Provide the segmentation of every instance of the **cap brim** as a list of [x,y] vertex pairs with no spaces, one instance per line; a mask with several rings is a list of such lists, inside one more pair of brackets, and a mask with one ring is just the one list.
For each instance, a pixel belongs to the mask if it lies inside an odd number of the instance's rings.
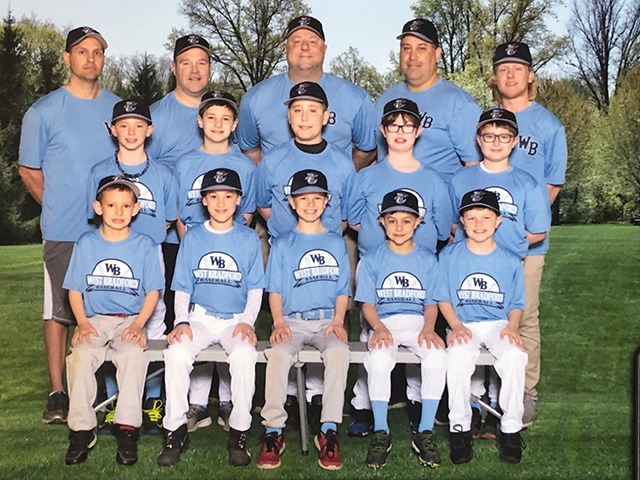
[[383,216],[384,214],[396,212],[406,212],[414,214],[419,217],[421,217],[420,216],[419,212],[418,212],[412,208],[406,206],[394,205],[396,206],[392,206],[385,209],[380,212],[379,216]]
[[73,47],[77,45],[87,38],[92,37],[97,39],[105,50],[108,48],[108,44],[102,35],[94,33],[90,33],[81,37],[77,40],[68,46],[67,49],[71,49]]
[[122,179],[117,180],[111,181],[103,185],[98,189],[96,193],[96,198],[98,194],[99,194],[107,188],[116,185],[120,185],[128,187],[134,194],[137,200],[140,195],[140,191],[138,187],[135,183]]
[[215,102],[222,102],[224,103],[234,110],[236,114],[238,111],[238,107],[236,103],[228,99],[224,98],[212,98],[204,101],[200,103],[198,110],[199,114],[201,115],[205,109]]
[[504,63],[510,62],[514,63],[518,63],[530,66],[532,66],[532,62],[523,59],[518,57],[505,57],[493,62],[494,67],[495,66]]
[[134,113],[128,113],[126,114],[120,115],[111,119],[111,123],[112,125],[117,121],[121,119],[128,118],[136,118],[141,119],[147,122],[151,125],[153,121],[149,118],[143,115]]
[[318,103],[320,103],[326,106],[328,104],[325,101],[316,97],[303,95],[304,96],[298,96],[294,98],[289,99],[284,102],[283,103],[288,106],[290,104],[298,100],[309,100],[314,101]]
[[289,194],[293,196],[308,193],[323,193],[329,195],[330,191],[327,190],[320,187],[310,186],[307,186],[300,188],[295,191],[291,191]]
[[489,119],[479,122],[476,128],[476,132],[478,132],[484,125],[496,123],[497,124],[506,124],[511,126],[516,129],[516,134],[518,134],[518,127],[517,123],[507,119],[502,118],[492,119],[494,118],[490,119]]
[[243,190],[227,185],[214,185],[209,187],[203,188],[200,190],[201,194],[211,191],[222,190],[234,191],[240,193],[241,195],[242,191]]
[[297,31],[303,29],[308,30],[316,34],[320,39],[324,41],[324,39],[322,35],[317,30],[312,28],[309,26],[297,26],[287,33],[287,38],[292,34]]
[[465,206],[458,209],[458,212],[461,216],[465,210],[472,208],[484,208],[489,209],[493,211],[498,215],[502,215],[501,214],[500,210],[486,204],[482,203],[471,203],[473,204],[465,205]]
[[396,113],[400,113],[407,114],[419,120],[421,119],[419,114],[416,114],[415,112],[405,109],[401,108],[397,108],[390,111],[384,114],[383,118]]
[[173,58],[175,59],[181,54],[190,49],[195,48],[199,48],[203,50],[211,57],[211,53],[210,49],[202,45],[198,44],[194,44],[186,47],[177,52],[174,52],[174,54]]
[[417,32],[403,32],[403,33],[397,36],[396,39],[400,40],[405,36],[409,35],[414,36],[420,39],[437,46],[437,43],[432,39],[428,37]]

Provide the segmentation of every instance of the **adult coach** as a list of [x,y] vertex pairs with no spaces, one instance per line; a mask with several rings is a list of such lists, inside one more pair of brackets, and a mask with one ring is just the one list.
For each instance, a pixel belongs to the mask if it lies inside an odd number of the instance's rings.
[[[548,209],[554,203],[565,180],[565,175],[567,160],[567,148],[564,127],[554,115],[535,101],[537,93],[537,87],[531,54],[527,44],[515,42],[498,45],[493,56],[493,72],[490,83],[495,101],[503,108],[514,113],[518,123],[519,141],[511,156],[511,164],[528,172],[534,177],[542,189],[548,192]],[[524,260],[526,303],[522,320],[520,324],[520,333],[529,358],[526,369],[523,424],[526,428],[533,423],[537,415],[537,392],[536,388],[540,375],[539,293],[545,258],[549,245],[549,235],[541,242],[531,245]]]
[[[172,70],[176,80],[176,88],[150,107],[155,129],[147,149],[151,157],[166,165],[173,171],[176,161],[184,154],[202,145],[202,136],[197,122],[198,110],[202,95],[206,92],[211,72],[210,45],[205,39],[198,35],[190,34],[177,39],[174,48]],[[164,296],[166,311],[165,323],[170,331],[173,327],[174,313],[174,297],[171,284],[179,243],[178,236],[175,227],[171,227],[163,244],[162,248],[166,272],[166,286]]]
[[305,15],[294,19],[288,24],[285,48],[287,71],[258,83],[243,96],[239,113],[239,125],[235,134],[240,148],[257,163],[272,148],[293,138],[287,119],[287,106],[283,104],[289,97],[290,90],[297,84],[303,82],[314,82],[319,84],[326,93],[331,107],[329,121],[322,135],[330,143],[346,151],[352,158],[357,171],[370,163],[375,159],[375,144],[374,131],[377,126],[373,116],[373,104],[368,94],[360,87],[348,81],[324,72],[323,67],[327,47],[321,22],[313,17]]
[[[376,118],[381,119],[385,103],[397,98],[408,98],[419,106],[423,130],[414,147],[414,156],[438,172],[448,184],[451,178],[465,163],[478,161],[480,157],[475,137],[475,129],[481,110],[473,98],[461,89],[438,75],[438,63],[442,52],[436,27],[428,20],[418,18],[411,20],[404,25],[401,34],[397,37],[400,41],[399,61],[404,80],[384,92],[375,104]],[[386,144],[381,132],[376,128],[379,157],[383,158],[386,154]]]
[[29,108],[23,119],[19,152],[19,173],[29,192],[42,207],[40,223],[44,243],[43,250],[45,273],[44,286],[44,336],[51,390],[42,419],[44,423],[65,423],[67,418],[69,400],[64,390],[63,376],[69,327],[76,324],[62,283],[69,263],[74,243],[82,234],[92,228],[86,219],[87,205],[86,189],[91,166],[114,152],[115,147],[104,125],[109,122],[114,104],[120,100],[117,96],[99,87],[99,81],[104,65],[104,52],[108,45],[100,33],[87,26],[73,29],[68,33],[63,58],[69,70],[69,79],[66,85],[41,98]]

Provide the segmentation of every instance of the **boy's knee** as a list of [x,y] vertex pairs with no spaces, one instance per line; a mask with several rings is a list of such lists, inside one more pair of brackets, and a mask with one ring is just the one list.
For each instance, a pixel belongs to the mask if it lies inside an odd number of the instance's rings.
[[185,347],[179,344],[173,344],[168,347],[163,354],[166,365],[167,363],[174,364],[184,364],[193,363],[193,360],[190,354]]
[[240,365],[247,363],[255,364],[257,361],[257,352],[255,348],[251,345],[247,344],[234,349],[231,353],[228,354],[228,363],[231,365],[237,363]]

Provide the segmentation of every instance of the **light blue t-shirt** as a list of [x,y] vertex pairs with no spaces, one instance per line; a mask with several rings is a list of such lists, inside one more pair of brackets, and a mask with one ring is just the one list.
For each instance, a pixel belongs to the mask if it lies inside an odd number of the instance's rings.
[[[138,200],[140,204],[140,212],[132,219],[131,228],[135,231],[149,235],[158,244],[162,243],[166,236],[166,222],[172,222],[176,220],[178,211],[177,196],[177,181],[169,168],[153,159],[149,158],[149,168],[139,177],[129,179],[138,185],[140,192]],[[89,204],[88,218],[93,218],[95,214],[92,203],[95,199],[100,180],[106,176],[123,174],[116,164],[116,156],[112,155],[94,166],[91,170],[87,200]],[[120,166],[126,174],[133,175],[143,173],[147,162],[134,166],[123,165],[120,161]]]
[[437,260],[435,254],[425,247],[416,244],[415,248],[407,254],[399,254],[392,251],[385,242],[367,253],[361,260],[358,269],[357,278],[356,301],[374,304],[379,317],[384,318],[398,314],[423,316],[425,306],[436,304],[433,298],[434,287],[439,280],[437,276]]
[[470,251],[464,240],[449,245],[440,252],[438,266],[439,276],[434,295],[436,300],[451,303],[459,319],[465,323],[486,321],[507,320],[510,311],[517,309],[524,309],[525,303],[524,277],[521,260],[515,253],[498,244],[491,253],[481,256]]
[[285,316],[292,313],[318,309],[334,309],[337,297],[341,295],[350,295],[349,286],[350,267],[344,240],[339,234],[327,231],[317,234],[303,234],[295,228],[275,239],[271,248],[267,268],[267,291],[283,295],[283,312]]
[[188,229],[179,248],[171,290],[184,292],[190,295],[191,303],[199,305],[212,315],[227,316],[243,312],[246,306],[248,291],[254,289],[263,289],[265,285],[263,262],[259,238],[254,230],[239,224],[234,224],[231,230],[221,233],[212,231],[207,222]]
[[328,230],[342,234],[342,221],[347,219],[349,210],[352,206],[355,176],[355,169],[351,160],[343,151],[330,144],[321,152],[316,154],[303,152],[291,140],[270,151],[261,161],[257,170],[257,186],[256,205],[261,208],[271,208],[271,214],[267,224],[270,236],[276,237],[294,228],[298,220],[287,201],[288,189],[292,177],[296,172],[307,169],[316,169],[326,176],[331,198],[321,218],[322,223]]
[[404,189],[416,195],[424,220],[414,232],[414,241],[435,253],[438,240],[447,240],[454,220],[447,186],[439,175],[432,169],[423,164],[414,172],[402,172],[393,167],[385,157],[381,162],[362,169],[356,176],[356,193],[354,197],[354,206],[349,213],[349,224],[354,225],[360,224],[358,239],[358,245],[361,256],[387,239],[384,230],[379,221],[380,208],[384,195],[396,189]]
[[[514,166],[524,170],[535,178],[539,185],[544,189],[546,201],[549,209],[549,198],[547,185],[563,185],[565,181],[565,175],[567,163],[567,147],[564,127],[554,115],[538,103],[534,102],[524,110],[515,113],[519,129],[519,141],[510,158],[510,163]],[[528,255],[541,255],[547,252],[549,245],[549,235],[543,241],[531,246]],[[549,214],[549,226],[551,220]]]
[[[495,234],[495,241],[515,252],[523,259],[527,254],[529,245],[525,232],[538,233],[548,232],[549,226],[549,215],[548,202],[544,197],[549,195],[536,182],[531,175],[515,167],[511,167],[504,172],[494,173],[488,172],[481,163],[474,166],[464,168],[453,177],[451,184],[451,199],[453,208],[457,210],[464,194],[472,190],[485,189],[494,192],[498,198],[501,214],[503,219]],[[464,229],[457,216],[458,227],[456,231],[455,240],[461,240],[465,238]]]
[[[293,138],[287,117],[287,106],[283,103],[289,99],[289,93],[294,84],[285,72],[265,80],[250,88],[242,99],[239,112],[239,123],[236,134],[239,147],[245,151],[261,147],[263,156],[275,147]],[[377,122],[373,114],[373,104],[368,94],[361,87],[325,72],[318,83],[324,90],[328,99],[330,114],[329,121],[323,132],[323,137],[330,143],[341,149],[351,157],[352,144],[361,151],[369,151],[376,148],[374,134]]]
[[[418,159],[438,172],[447,183],[465,162],[476,161],[482,158],[476,142],[476,126],[482,111],[473,98],[457,86],[441,78],[432,87],[420,92],[411,92],[404,81],[395,85],[382,94],[375,104],[375,115],[379,124],[385,104],[397,98],[406,98],[415,102],[419,108],[422,119],[421,124],[424,129],[414,147],[414,156]],[[387,155],[387,145],[382,133],[376,128],[376,136],[378,147],[378,157],[381,158]]]
[[86,188],[92,166],[115,151],[116,146],[106,126],[110,121],[114,104],[120,100],[117,96],[102,88],[97,98],[90,100],[79,99],[70,93],[66,87],[62,87],[41,98],[30,107],[23,119],[19,152],[19,165],[33,169],[41,169],[44,176],[44,189],[40,222],[43,239],[53,241],[76,241],[84,233],[92,229],[87,220],[87,203]]
[[155,290],[163,290],[165,281],[161,271],[157,245],[150,237],[132,230],[126,239],[114,242],[105,240],[99,230],[93,230],[82,235],[74,246],[72,257],[62,287],[82,293],[85,314],[90,317],[100,314],[121,314],[132,315],[140,313],[146,294]]
[[202,203],[201,186],[204,175],[211,170],[224,167],[235,171],[239,176],[242,188],[241,204],[237,208],[234,217],[235,221],[241,224],[245,224],[243,213],[253,214],[256,208],[255,201],[255,175],[256,167],[252,160],[235,148],[224,154],[209,154],[197,148],[180,157],[175,166],[175,170],[178,181],[178,198],[180,218],[183,223],[189,227],[203,222],[209,219],[206,208]]

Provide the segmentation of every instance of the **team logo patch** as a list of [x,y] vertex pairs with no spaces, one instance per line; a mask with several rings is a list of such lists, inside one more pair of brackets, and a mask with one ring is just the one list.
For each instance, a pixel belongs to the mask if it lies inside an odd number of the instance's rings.
[[224,285],[239,288],[242,280],[242,275],[234,258],[223,252],[210,252],[202,256],[198,264],[198,268],[192,271],[194,279],[196,284],[213,284]]
[[419,279],[411,273],[399,271],[389,274],[382,283],[381,288],[376,289],[377,301],[378,304],[396,303],[404,303],[422,305],[426,297],[426,293]]
[[516,54],[518,50],[518,45],[513,44],[509,44],[505,47],[505,51],[507,55],[512,56]]
[[307,252],[303,255],[298,263],[298,269],[293,272],[295,281],[294,288],[300,287],[309,283],[321,281],[328,281],[337,282],[339,277],[339,266],[337,261],[331,253],[325,250],[316,249]]
[[157,207],[157,203],[154,199],[151,191],[144,183],[140,182],[136,182],[136,186],[137,186],[140,192],[138,199],[140,205],[140,209],[139,214],[147,215],[154,218],[156,217]]
[[518,212],[518,206],[514,202],[512,195],[506,190],[501,187],[493,186],[485,189],[494,193],[495,193],[499,203],[500,212],[503,217],[508,219],[512,221],[516,221]]
[[135,278],[131,268],[123,261],[116,259],[103,259],[94,268],[91,274],[86,276],[87,292],[96,291],[105,291],[122,293],[134,296],[139,296],[140,279]]
[[482,273],[475,273],[466,277],[457,291],[458,302],[457,306],[474,305],[480,305],[503,310],[504,308],[504,300],[505,294],[501,291],[498,283],[492,276]]

